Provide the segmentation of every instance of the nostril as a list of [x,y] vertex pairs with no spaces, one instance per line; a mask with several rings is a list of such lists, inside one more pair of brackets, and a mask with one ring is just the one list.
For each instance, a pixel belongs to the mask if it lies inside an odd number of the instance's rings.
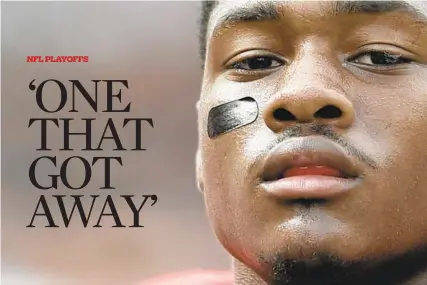
[[339,108],[332,105],[328,105],[320,109],[316,112],[314,116],[315,118],[328,119],[332,119],[339,118],[342,116],[342,112]]
[[279,108],[274,111],[273,116],[277,121],[292,121],[296,120],[296,118],[292,113],[287,110],[283,108]]

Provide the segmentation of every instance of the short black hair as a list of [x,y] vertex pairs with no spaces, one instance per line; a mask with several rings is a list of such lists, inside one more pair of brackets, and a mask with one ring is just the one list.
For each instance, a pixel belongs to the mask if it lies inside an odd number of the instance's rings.
[[200,48],[199,50],[201,59],[204,63],[206,54],[207,36],[207,29],[209,21],[211,14],[215,7],[218,1],[202,1],[201,13],[201,17],[199,23],[199,42]]

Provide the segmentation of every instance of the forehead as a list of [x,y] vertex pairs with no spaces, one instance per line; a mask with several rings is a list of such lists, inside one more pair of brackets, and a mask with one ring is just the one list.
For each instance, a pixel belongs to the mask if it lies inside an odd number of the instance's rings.
[[265,18],[275,18],[273,10],[279,11],[277,17],[285,17],[287,13],[297,13],[304,17],[304,15],[325,15],[332,14],[337,12],[352,11],[375,13],[379,14],[394,11],[409,14],[418,20],[426,22],[427,16],[427,2],[423,1],[267,1],[245,0],[225,0],[217,2],[216,6],[212,12],[208,25],[207,34],[207,38],[211,37],[213,33],[227,25],[231,22],[254,20],[254,19],[261,20]]

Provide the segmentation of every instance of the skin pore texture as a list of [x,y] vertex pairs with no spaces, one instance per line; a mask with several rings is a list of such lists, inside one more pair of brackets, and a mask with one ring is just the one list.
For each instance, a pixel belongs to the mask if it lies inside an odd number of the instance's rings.
[[[219,1],[213,10],[206,31],[206,48],[202,92],[198,103],[199,147],[197,155],[197,172],[199,188],[203,193],[209,218],[218,240],[232,256],[236,285],[300,285],[416,285],[427,284],[427,38],[426,3],[375,2],[296,2]],[[298,185],[273,187],[271,181],[282,171],[281,164],[295,162],[301,153],[319,157],[346,172],[338,186],[324,187],[299,179]],[[248,97],[257,102],[259,114],[253,122],[213,136],[208,135],[210,111],[217,106]]]

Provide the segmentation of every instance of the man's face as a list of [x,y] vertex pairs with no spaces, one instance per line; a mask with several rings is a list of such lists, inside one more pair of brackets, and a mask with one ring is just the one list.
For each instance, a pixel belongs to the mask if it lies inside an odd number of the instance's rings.
[[[210,220],[221,243],[236,258],[261,275],[265,267],[279,257],[300,261],[316,261],[316,255],[334,256],[343,261],[381,260],[427,246],[427,27],[421,16],[388,5],[357,7],[346,13],[346,3],[307,2],[263,4],[238,2],[220,3],[212,14],[208,30],[206,62],[202,92],[199,104],[199,130],[200,136],[199,175]],[[207,137],[208,112],[216,106],[249,96],[257,100],[259,115],[256,121],[213,138]],[[223,24],[226,19],[234,21]]]

